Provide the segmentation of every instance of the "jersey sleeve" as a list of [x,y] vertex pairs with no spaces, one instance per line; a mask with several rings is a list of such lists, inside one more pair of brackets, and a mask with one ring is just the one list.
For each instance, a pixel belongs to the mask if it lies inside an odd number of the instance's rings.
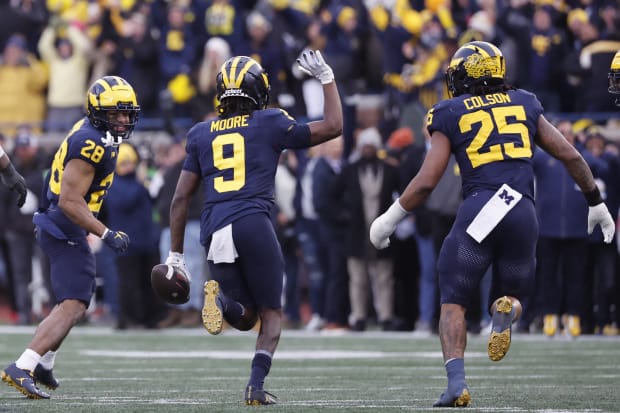
[[310,130],[307,124],[304,123],[300,124],[284,110],[280,109],[267,110],[265,120],[268,124],[270,129],[279,131],[271,135],[279,140],[275,142],[279,150],[288,149],[298,149],[310,147]]
[[447,101],[443,101],[436,104],[428,111],[426,119],[427,125],[427,130],[430,136],[435,131],[441,132],[448,136],[449,136],[449,122],[447,122],[445,115],[447,111]]
[[194,173],[201,176],[201,171],[200,166],[198,152],[197,138],[199,135],[200,124],[197,124],[189,130],[187,135],[186,152],[186,157],[183,165],[183,169]]
[[539,116],[544,113],[544,109],[541,103],[535,94],[521,89],[518,90],[524,95],[526,102],[527,112],[532,118],[532,122],[536,125],[538,121]]

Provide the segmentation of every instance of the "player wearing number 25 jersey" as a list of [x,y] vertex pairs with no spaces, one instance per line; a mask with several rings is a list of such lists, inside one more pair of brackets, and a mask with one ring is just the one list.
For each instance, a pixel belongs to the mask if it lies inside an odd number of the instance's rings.
[[530,199],[534,200],[534,178],[532,162],[538,118],[544,112],[536,96],[524,90],[509,90],[503,93],[496,93],[480,96],[465,94],[438,103],[430,111],[427,118],[427,128],[431,134],[435,131],[439,131],[449,138],[451,147],[461,171],[464,199],[479,191],[496,191],[505,183]]
[[170,217],[171,250],[166,263],[187,273],[183,257],[183,239],[189,200],[193,192],[201,186],[205,194],[205,202],[201,218],[201,243],[205,246],[212,279],[204,285],[205,299],[202,317],[204,326],[211,335],[220,333],[224,319],[237,330],[250,330],[260,318],[261,325],[244,398],[247,405],[275,404],[275,397],[263,389],[263,383],[271,367],[271,363],[281,332],[281,300],[284,270],[282,253],[270,217],[274,201],[275,174],[281,152],[288,148],[305,148],[339,136],[342,129],[342,109],[332,70],[325,62],[319,52],[305,50],[298,60],[300,68],[322,82],[325,106],[323,120],[307,123],[298,123],[283,110],[267,107],[269,96],[269,80],[261,65],[249,56],[237,56],[225,61],[217,76],[218,117],[196,125],[187,133],[186,158],[172,201]]
[[469,405],[471,398],[465,379],[464,358],[467,336],[465,314],[486,270],[492,265],[492,282],[490,296],[492,319],[492,329],[488,342],[488,356],[493,361],[501,360],[509,349],[511,338],[511,325],[521,314],[520,299],[528,294],[528,287],[533,284],[538,227],[534,204],[534,178],[532,158],[536,144],[561,161],[584,194],[589,204],[588,225],[591,230],[600,223],[606,242],[611,242],[615,226],[596,186],[590,170],[581,156],[545,118],[540,104],[534,94],[508,86],[505,81],[505,62],[501,51],[491,43],[475,41],[465,44],[456,51],[446,72],[446,82],[451,98],[435,105],[427,115],[427,128],[431,136],[431,147],[420,170],[394,204],[373,222],[370,229],[371,242],[378,248],[386,247],[397,223],[410,211],[422,203],[436,185],[446,167],[451,153],[455,155],[461,172],[464,198],[454,224],[443,244],[437,261],[441,302],[439,333],[449,385],[433,406],[440,407],[460,407]]

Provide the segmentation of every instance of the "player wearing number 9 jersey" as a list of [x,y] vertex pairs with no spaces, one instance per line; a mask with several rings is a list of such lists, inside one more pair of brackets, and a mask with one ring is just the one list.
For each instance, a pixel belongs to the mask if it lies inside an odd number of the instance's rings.
[[87,92],[87,116],[75,124],[55,153],[47,178],[41,207],[33,218],[37,241],[49,259],[51,284],[57,304],[37,328],[29,345],[19,358],[0,373],[2,380],[17,389],[29,398],[38,399],[51,397],[36,386],[41,384],[55,390],[59,384],[52,373],[57,351],[72,327],[83,318],[95,290],[95,258],[86,239],[89,232],[102,238],[104,242],[116,252],[123,252],[130,241],[125,233],[108,229],[97,217],[108,189],[113,181],[119,143],[129,137],[136,123],[140,109],[134,89],[122,78],[115,76],[106,76],[94,82]]
[[615,226],[596,186],[591,172],[582,157],[546,119],[539,101],[532,93],[509,86],[505,81],[505,62],[501,51],[491,43],[476,41],[465,44],[456,51],[446,72],[446,82],[451,98],[435,105],[427,115],[427,128],[431,136],[431,146],[420,170],[394,204],[374,221],[370,229],[370,241],[378,248],[386,247],[397,223],[410,211],[422,203],[434,188],[446,167],[451,153],[455,155],[462,175],[463,201],[453,226],[442,246],[437,264],[441,299],[439,333],[449,385],[435,403],[435,407],[460,407],[469,405],[471,398],[465,379],[464,356],[467,335],[465,313],[488,267],[492,265],[492,282],[490,294],[492,329],[488,342],[488,355],[492,361],[502,360],[510,347],[511,326],[521,313],[520,298],[526,297],[533,282],[538,225],[534,204],[534,175],[532,161],[535,144],[561,161],[584,194],[589,205],[588,226],[590,231],[600,223],[606,242],[611,242]]
[[323,120],[300,124],[283,110],[267,107],[269,96],[269,78],[259,63],[248,56],[236,56],[224,62],[217,76],[218,117],[195,125],[187,134],[186,159],[172,201],[170,214],[171,250],[166,262],[186,272],[183,256],[183,239],[190,196],[201,186],[205,193],[205,202],[201,218],[201,242],[205,247],[212,278],[205,285],[205,299],[202,317],[205,328],[212,334],[220,333],[224,319],[237,330],[250,330],[260,318],[260,326],[249,379],[245,390],[244,403],[251,405],[275,404],[275,396],[264,390],[263,383],[271,367],[271,361],[280,337],[282,312],[281,303],[284,269],[282,253],[270,217],[274,201],[275,174],[281,152],[286,149],[305,148],[340,136],[342,129],[342,109],[332,70],[325,62],[319,51],[305,50],[298,60],[299,67],[322,83],[325,106]]

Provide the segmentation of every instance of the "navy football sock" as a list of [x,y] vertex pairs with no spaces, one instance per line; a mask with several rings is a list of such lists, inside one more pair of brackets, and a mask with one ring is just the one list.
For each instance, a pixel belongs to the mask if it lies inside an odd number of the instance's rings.
[[448,393],[454,393],[462,390],[465,385],[464,359],[460,358],[449,360],[445,367],[447,373],[448,381]]
[[266,377],[270,370],[272,359],[270,355],[265,352],[256,352],[252,361],[251,373],[250,378],[248,384],[258,389],[262,389],[265,377]]

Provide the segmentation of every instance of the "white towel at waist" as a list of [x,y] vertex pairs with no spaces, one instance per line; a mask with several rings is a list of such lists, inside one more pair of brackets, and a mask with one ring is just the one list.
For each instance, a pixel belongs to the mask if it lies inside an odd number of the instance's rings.
[[467,228],[466,232],[471,236],[480,244],[488,235],[501,221],[506,215],[522,198],[522,194],[504,183],[500,188],[482,208]]
[[208,253],[207,259],[212,261],[215,263],[233,263],[238,256],[239,256],[233,241],[232,232],[232,224],[229,224],[224,227],[214,232],[212,236],[212,239]]

